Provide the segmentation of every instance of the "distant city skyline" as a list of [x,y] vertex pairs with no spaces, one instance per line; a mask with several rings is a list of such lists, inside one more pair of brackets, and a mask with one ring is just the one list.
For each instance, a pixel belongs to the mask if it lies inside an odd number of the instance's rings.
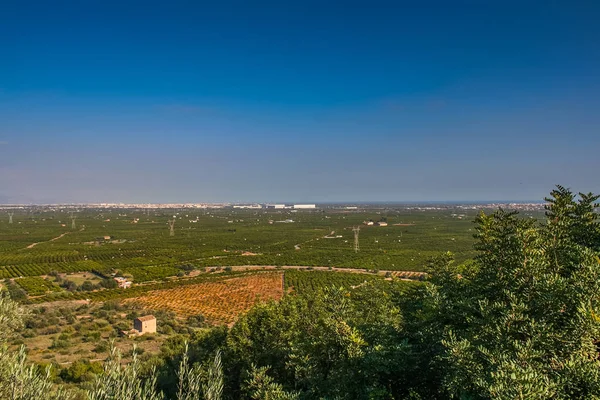
[[411,2],[274,2],[147,2],[9,1],[0,6],[3,22],[0,27],[0,203],[64,203],[311,202],[444,202],[541,201],[558,183],[576,191],[599,192],[600,92],[600,4],[592,2],[458,2],[430,1],[418,6]]
[[[164,208],[221,208],[226,207],[256,209],[294,209],[296,204],[307,204],[299,202],[284,202],[275,203],[253,202],[241,202],[237,203],[227,202],[218,202],[212,203],[204,202],[176,203],[36,203],[11,203],[0,204],[0,209],[31,208],[31,207],[64,208],[137,208],[141,209]],[[365,202],[330,202],[312,203],[313,207],[309,209],[318,209],[322,207],[333,207],[358,208],[345,206],[351,206],[365,207],[372,206],[396,206],[400,207],[423,206],[489,206],[498,207],[512,205],[541,207],[548,203],[544,201],[524,201],[496,200],[494,201],[433,201],[411,202],[387,202],[383,201]],[[272,207],[277,205],[286,207]]]

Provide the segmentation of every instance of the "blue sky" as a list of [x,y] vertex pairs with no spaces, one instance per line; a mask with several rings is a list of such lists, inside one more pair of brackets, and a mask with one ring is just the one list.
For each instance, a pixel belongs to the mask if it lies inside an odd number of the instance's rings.
[[138,1],[8,1],[0,2],[0,202],[72,202],[375,201],[540,200],[558,183],[577,190],[599,192],[600,108],[600,6],[594,2],[524,1],[325,2],[321,1]]

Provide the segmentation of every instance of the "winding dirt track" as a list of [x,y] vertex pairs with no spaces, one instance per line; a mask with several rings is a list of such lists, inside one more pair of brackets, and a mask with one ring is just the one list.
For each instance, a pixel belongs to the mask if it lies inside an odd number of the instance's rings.
[[[280,267],[256,265],[253,266],[247,265],[245,266],[231,266],[232,270],[240,271],[258,269],[288,269],[305,270],[309,268],[313,270],[354,273],[374,275],[374,273],[364,269],[354,268],[342,268],[332,267],[332,268],[320,266],[280,266]],[[409,271],[379,270],[377,274],[384,276],[389,272],[395,277],[405,280],[421,280],[425,278],[427,274],[424,272]]]
[[28,249],[30,249],[41,243],[45,243],[55,241],[72,232],[66,232],[58,236],[47,241],[33,243],[26,247]]
[[[70,232],[66,232],[58,236],[47,241],[45,241],[33,243],[26,247],[26,249],[30,249],[34,247],[39,244],[43,243],[52,242],[57,240],[63,237],[68,234],[73,233],[69,231]],[[80,232],[85,230],[85,226],[82,226],[79,230]]]

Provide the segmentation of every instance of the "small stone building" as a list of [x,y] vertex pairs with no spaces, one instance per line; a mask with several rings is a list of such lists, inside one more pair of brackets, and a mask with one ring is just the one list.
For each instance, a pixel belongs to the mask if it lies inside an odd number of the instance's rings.
[[134,329],[138,331],[140,336],[146,333],[156,333],[156,318],[152,315],[148,315],[134,319]]

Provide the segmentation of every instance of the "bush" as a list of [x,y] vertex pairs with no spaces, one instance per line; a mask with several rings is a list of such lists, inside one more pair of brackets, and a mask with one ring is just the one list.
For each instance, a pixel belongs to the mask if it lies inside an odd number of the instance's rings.
[[[37,331],[34,329],[27,329],[22,333],[22,337],[25,338],[30,338],[37,337],[38,335]],[[56,333],[55,331],[54,333]]]
[[95,290],[95,286],[91,281],[87,280],[83,282],[84,283],[80,286],[80,290],[85,291],[91,291]]
[[[110,310],[119,311],[124,309],[124,308],[120,303],[118,300],[109,300],[103,303],[102,310]],[[116,286],[116,281],[115,284]]]
[[43,335],[47,335],[59,333],[60,331],[59,327],[57,326],[49,326],[41,332]]
[[6,283],[6,288],[12,300],[19,301],[23,301],[27,299],[27,293],[22,288],[15,284],[11,281],[8,281],[7,285]]
[[102,373],[103,369],[102,365],[98,363],[91,363],[87,360],[80,360],[72,363],[68,368],[64,369],[60,372],[60,376],[64,381],[74,383],[88,382],[94,379],[95,375]]
[[185,264],[180,266],[179,267],[179,268],[187,272],[190,272],[196,269],[196,267],[194,265],[190,264]]
[[106,341],[100,341],[95,347],[93,350],[94,352],[99,353],[103,353],[108,351],[109,347],[109,343]]
[[77,289],[78,288],[76,283],[72,281],[68,280],[64,280],[61,284],[60,286],[64,288],[66,290],[72,292],[76,291]]
[[201,328],[206,326],[206,322],[204,316],[202,315],[196,315],[198,316],[194,316],[188,317],[187,321],[187,325],[190,327],[194,327]]
[[71,347],[71,343],[67,340],[55,339],[57,338],[53,339],[52,344],[50,347],[50,349],[65,349]]
[[83,339],[84,342],[96,342],[101,339],[101,333],[97,331],[93,331],[86,334],[86,335]]
[[100,285],[101,286],[108,289],[113,289],[118,287],[118,286],[117,282],[113,279],[111,278],[107,278],[109,279],[104,279],[99,283]]

